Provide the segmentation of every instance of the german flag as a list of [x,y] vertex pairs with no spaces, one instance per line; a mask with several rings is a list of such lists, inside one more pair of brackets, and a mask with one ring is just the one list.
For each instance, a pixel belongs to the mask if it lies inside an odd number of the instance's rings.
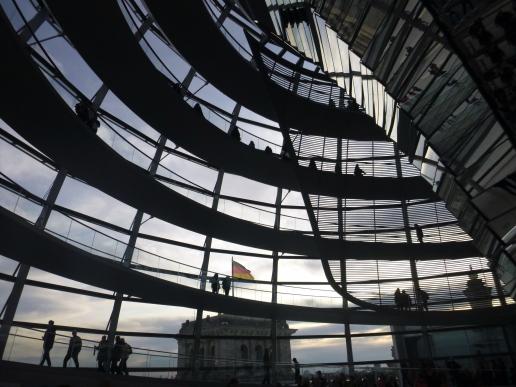
[[239,263],[233,260],[232,261],[232,276],[233,278],[237,278],[249,280],[254,280],[254,278],[249,270]]

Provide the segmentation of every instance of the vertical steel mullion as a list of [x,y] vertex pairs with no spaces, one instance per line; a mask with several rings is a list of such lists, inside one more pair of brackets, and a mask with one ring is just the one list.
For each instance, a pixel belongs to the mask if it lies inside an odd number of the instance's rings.
[[[4,312],[2,324],[0,328],[0,361],[3,357],[9,336],[10,329],[12,325],[22,294],[30,270],[30,266],[25,264],[20,264],[13,287],[4,307]],[[34,227],[39,230],[44,230],[49,218],[54,205],[67,175],[66,169],[60,169],[54,179],[46,199]]]

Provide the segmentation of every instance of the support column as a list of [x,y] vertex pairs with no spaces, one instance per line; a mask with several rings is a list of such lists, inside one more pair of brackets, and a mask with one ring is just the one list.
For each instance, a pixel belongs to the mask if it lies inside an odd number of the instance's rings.
[[91,102],[95,110],[98,110],[109,90],[108,86],[106,84],[102,84],[93,97]]
[[321,50],[321,44],[315,22],[315,16],[311,9],[311,7],[307,4],[305,4],[305,16],[309,26],[316,51],[317,59],[314,61],[317,62],[322,69],[324,65],[323,54]]
[[[416,259],[412,257],[410,260],[410,264],[411,276],[415,292],[414,293],[414,300],[417,308],[421,304],[418,296],[418,290],[420,289],[419,280],[417,272]],[[412,240],[406,200],[404,198],[401,202],[401,207],[403,220],[406,239],[407,243],[411,244]],[[423,339],[427,348],[428,352],[429,358],[433,358],[433,353],[431,339],[429,334],[427,330],[427,326],[422,326],[422,331]],[[397,176],[400,180],[403,177],[402,172],[400,157],[399,151],[396,145],[397,144],[393,144],[395,156],[395,161]]]
[[189,71],[181,83],[182,89],[181,88],[181,93],[184,97],[187,93],[187,91],[196,73],[195,69],[192,66]]
[[494,269],[491,269],[491,271],[493,278],[496,290],[497,290],[498,297],[502,306],[506,306],[507,304],[506,302],[504,290],[500,280],[498,277],[498,275]]
[[[198,375],[200,366],[199,361],[200,347],[200,343],[202,331],[202,321],[203,309],[199,307],[196,312],[196,317],[193,334],[194,334],[194,341],[193,358],[191,359],[193,366],[193,374],[194,380]],[[212,240],[212,236],[208,235],[205,240],[205,248],[200,274],[200,289],[204,291],[206,288],[208,273],[209,261],[211,250]],[[222,183],[224,174],[224,170],[219,170],[214,189],[214,193],[212,205],[212,210],[217,212]],[[207,354],[207,349],[205,349],[205,354]]]
[[[272,352],[271,356],[272,368],[272,383],[275,383],[277,379],[277,372],[276,365],[278,361],[278,350],[277,327],[277,321],[274,316],[271,320],[271,332]],[[272,304],[277,304],[277,290],[278,268],[278,251],[273,251],[272,257],[273,261],[272,274],[271,276],[272,290],[271,300]],[[275,213],[274,230],[279,230],[280,226],[281,216],[282,189],[278,186],[275,202],[275,207],[276,211]]]
[[[136,214],[133,220],[131,228],[131,234],[122,258],[121,264],[127,267],[129,267],[131,263],[137,238],[144,214],[142,210],[137,210]],[[112,312],[109,319],[107,328],[108,338],[107,338],[111,348],[114,343],[114,340],[118,324],[121,308],[123,296],[122,292],[116,292]],[[163,134],[159,139],[155,154],[148,169],[151,176],[155,175],[163,154],[164,147],[167,139]],[[109,364],[111,353],[109,353],[107,363]]]
[[137,42],[138,42],[143,38],[145,34],[150,28],[154,22],[154,19],[151,14],[147,14],[143,22],[139,27],[135,33],[134,35]]
[[[351,332],[349,323],[345,323],[344,325],[347,359],[348,364],[349,362],[348,370],[350,374],[354,374],[354,361],[352,345]],[[344,218],[343,209],[345,209],[345,203],[343,207],[343,199],[345,202],[345,199],[337,198],[338,224],[338,236],[340,240],[344,240]],[[346,260],[341,258],[340,263],[341,285],[344,290],[347,291],[347,283]],[[339,137],[337,144],[337,162],[342,164],[342,138]],[[348,300],[343,297],[343,309],[348,309]]]
[[[193,357],[191,360],[193,367],[193,377],[195,380],[198,376],[200,365],[199,359],[200,349],[200,344],[202,333],[202,321],[203,309],[199,307],[196,312],[196,318],[194,326],[194,340]],[[205,291],[206,287],[207,279],[212,240],[212,237],[208,235],[205,240],[205,247],[200,276],[200,289]],[[214,193],[212,205],[212,210],[217,212],[222,183],[224,174],[224,170],[220,169],[217,178],[214,189]],[[236,126],[241,107],[241,104],[236,104],[233,110],[228,135],[231,135],[234,130],[238,130],[237,126]]]
[[217,19],[215,25],[216,23],[217,28],[220,28],[232,9],[234,5],[232,0],[228,0],[223,7],[219,16]]
[[32,19],[25,25],[19,30],[18,35],[21,40],[26,43],[47,19],[48,15],[46,8],[42,7]]
[[[31,266],[24,264],[20,264],[18,272],[12,289],[5,306],[5,313],[3,317],[3,322],[0,328],[0,360],[3,357],[8,339],[10,329],[12,325],[22,293]],[[44,230],[56,200],[67,174],[66,169],[60,169],[53,182],[46,200],[34,227],[40,230]],[[11,258],[16,259],[16,257]]]

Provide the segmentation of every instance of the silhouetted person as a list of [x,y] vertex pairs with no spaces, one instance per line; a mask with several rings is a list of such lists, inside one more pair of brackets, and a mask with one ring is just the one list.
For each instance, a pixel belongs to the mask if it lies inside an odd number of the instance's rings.
[[394,293],[394,301],[397,309],[400,310],[402,309],[402,299],[401,292],[399,288],[398,287]]
[[347,105],[348,110],[353,111],[358,111],[360,110],[360,106],[356,101],[355,99],[350,99],[348,102],[348,107]]
[[270,146],[266,146],[265,151],[264,149],[265,153],[273,154],[271,153],[273,153],[271,148]]
[[80,102],[75,105],[75,111],[78,117],[79,117],[95,134],[100,126],[100,123],[97,118],[97,114],[95,109],[90,102],[85,100],[81,100]]
[[48,325],[43,337],[42,336],[43,342],[43,353],[41,363],[40,361],[40,366],[42,366],[46,360],[48,366],[51,367],[50,352],[53,346],[55,340],[56,330],[54,326],[54,320],[49,320]]
[[179,94],[181,93],[181,84],[177,83],[173,83],[172,85],[172,89]]
[[297,385],[299,384],[301,380],[300,365],[296,358],[293,358],[294,370],[294,380]]
[[451,357],[445,362],[446,368],[450,369],[449,370],[449,373],[454,384],[458,384],[460,371],[461,367],[454,359],[455,358]]
[[313,170],[317,170],[317,168],[314,158],[311,158],[309,162],[309,168]]
[[106,337],[104,334],[96,347],[94,347],[94,350],[97,350],[97,355],[98,371],[105,372],[106,372],[107,367],[106,363],[107,359],[109,345]]
[[423,240],[424,236],[422,228],[418,224],[414,224],[414,230],[415,228],[417,238],[420,243],[423,243]]
[[264,372],[264,377],[262,381],[262,384],[270,384],[271,362],[269,351],[268,349],[265,349],[263,358]]
[[118,373],[121,374],[129,375],[128,372],[127,365],[127,361],[129,357],[132,353],[132,348],[129,344],[125,342],[125,339],[121,338],[120,341],[120,362],[118,370]]
[[446,73],[447,72],[438,67],[435,63],[431,63],[429,67],[429,72],[430,74],[438,77]]
[[231,288],[231,278],[227,276],[223,279],[222,280],[222,288],[224,292],[225,295],[228,296]]
[[361,176],[365,175],[365,172],[360,168],[358,164],[356,164],[354,170],[354,176],[359,177],[363,177]]
[[421,305],[421,309],[427,311],[428,311],[428,304],[429,296],[427,292],[422,289],[418,289],[418,297]]
[[407,291],[403,290],[401,293],[401,310],[405,310],[410,311],[411,309],[411,302],[410,295],[405,292]]
[[120,336],[116,336],[114,345],[112,349],[111,355],[111,359],[110,372],[113,374],[118,374],[120,373],[118,364],[121,358],[121,352],[122,350],[121,343],[122,345]]
[[212,291],[212,293],[218,294],[220,287],[219,279],[218,277],[218,273],[215,273],[213,277],[210,280]]
[[239,131],[236,127],[231,131],[230,135],[232,138],[240,142],[241,138],[241,136]]
[[342,170],[340,162],[337,162],[335,165],[335,173],[340,174],[342,174]]
[[89,114],[88,109],[89,111],[88,104],[84,101],[82,100],[76,104],[75,107],[75,111],[77,115],[83,122],[88,123],[89,119]]
[[74,329],[72,332],[72,336],[70,337],[69,344],[67,352],[63,361],[63,368],[66,368],[69,360],[73,359],[76,368],[79,368],[79,364],[78,355],[82,348],[82,342],[81,338],[77,334],[77,330]]
[[249,147],[253,149],[257,148],[255,146],[255,145],[254,141],[251,140],[249,143]]
[[321,371],[319,369],[316,373],[315,378],[314,376],[312,385],[315,387],[326,387],[327,383],[326,378],[324,378]]

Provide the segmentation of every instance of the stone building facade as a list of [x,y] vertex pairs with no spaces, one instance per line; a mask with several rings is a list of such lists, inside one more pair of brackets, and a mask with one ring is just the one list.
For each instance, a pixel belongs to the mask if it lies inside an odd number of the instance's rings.
[[[200,345],[200,357],[198,361],[200,368],[197,378],[212,381],[218,380],[227,381],[228,377],[235,376],[242,380],[255,381],[261,381],[264,374],[264,354],[266,349],[271,353],[272,341],[261,338],[253,339],[248,336],[270,336],[271,330],[271,322],[267,319],[245,317],[223,314],[212,317],[208,316],[202,320],[202,336],[236,336],[234,339],[201,338]],[[181,368],[192,368],[192,358],[194,347],[194,339],[178,339],[178,368],[177,379],[192,379],[192,370],[181,370]],[[278,340],[277,364],[291,364],[291,355],[290,340]],[[296,330],[290,328],[284,319],[277,322],[277,336],[291,336]],[[276,371],[278,379],[292,379],[293,371],[290,366],[277,366]],[[194,331],[195,321],[185,321],[178,333],[192,335]],[[238,336],[245,336],[239,339]]]

